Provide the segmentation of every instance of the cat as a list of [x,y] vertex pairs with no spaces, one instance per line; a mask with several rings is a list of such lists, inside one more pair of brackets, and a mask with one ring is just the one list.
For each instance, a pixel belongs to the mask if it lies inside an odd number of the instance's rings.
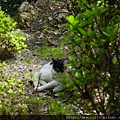
[[52,58],[52,61],[44,65],[43,66],[39,71],[34,74],[34,79],[33,83],[34,87],[34,91],[42,91],[47,89],[51,89],[52,88],[54,93],[62,91],[64,88],[62,82],[61,84],[61,80],[60,76],[64,73],[65,68],[66,69],[65,65],[67,62],[67,60],[65,59],[56,59]]

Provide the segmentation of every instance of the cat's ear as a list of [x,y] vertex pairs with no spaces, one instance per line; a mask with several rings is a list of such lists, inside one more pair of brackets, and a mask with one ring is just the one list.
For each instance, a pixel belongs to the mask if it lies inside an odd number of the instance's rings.
[[65,59],[64,61],[64,65],[68,64],[68,60]]
[[55,63],[57,62],[57,60],[53,58],[52,57],[52,62]]

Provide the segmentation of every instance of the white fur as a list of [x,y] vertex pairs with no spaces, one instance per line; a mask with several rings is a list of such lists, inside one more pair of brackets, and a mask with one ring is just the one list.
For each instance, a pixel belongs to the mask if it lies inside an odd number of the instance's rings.
[[[58,77],[57,79],[57,74],[58,74],[53,68],[51,63],[50,65],[50,61],[49,63],[44,65],[40,70],[41,71],[36,72],[34,75],[34,80],[33,84],[35,88],[34,87],[34,91],[41,91],[46,89],[50,89],[53,88],[53,92],[58,92],[62,90],[63,90],[63,86],[61,82],[60,83],[60,78]],[[40,78],[40,83],[38,86],[38,81]]]

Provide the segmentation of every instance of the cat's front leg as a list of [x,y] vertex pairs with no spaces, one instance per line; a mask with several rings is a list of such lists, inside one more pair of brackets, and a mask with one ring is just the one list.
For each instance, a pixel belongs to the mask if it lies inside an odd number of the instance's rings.
[[45,85],[48,83],[43,80],[40,80],[40,85],[44,86]]
[[44,85],[39,87],[35,87],[34,90],[35,91],[42,91],[48,89],[54,88],[59,85],[60,85],[60,82],[53,80],[52,81]]

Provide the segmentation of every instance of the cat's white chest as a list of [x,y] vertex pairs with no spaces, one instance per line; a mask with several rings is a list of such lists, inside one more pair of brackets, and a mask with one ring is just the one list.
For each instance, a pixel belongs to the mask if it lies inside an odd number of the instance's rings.
[[51,66],[49,62],[48,64],[46,64],[41,68],[39,72],[41,73],[41,79],[47,82],[53,81],[52,80],[53,76],[51,72],[52,70],[52,64]]

